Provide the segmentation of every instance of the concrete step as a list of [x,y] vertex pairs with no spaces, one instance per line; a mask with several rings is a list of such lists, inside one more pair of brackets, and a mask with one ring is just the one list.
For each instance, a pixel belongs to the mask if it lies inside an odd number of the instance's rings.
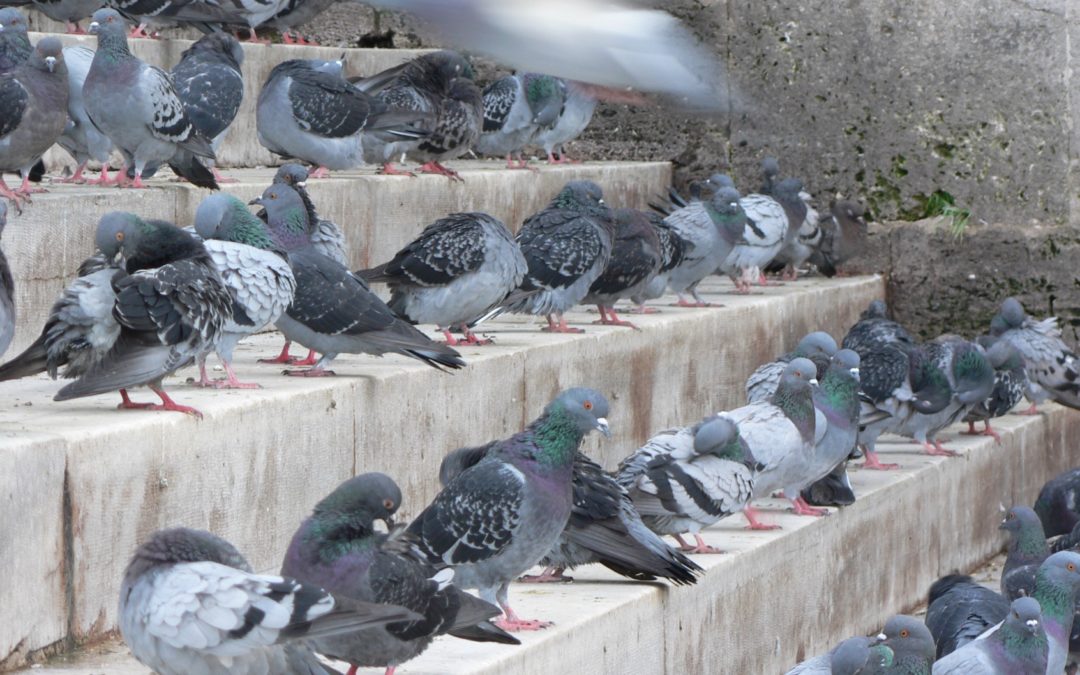
[[[611,398],[614,439],[589,442],[585,450],[610,467],[655,431],[742,403],[744,378],[760,363],[788,350],[806,332],[821,329],[839,336],[884,289],[881,278],[808,279],[745,296],[730,295],[730,283],[715,278],[704,285],[704,293],[724,308],[664,309],[662,314],[634,317],[642,330],[590,326],[584,335],[548,335],[529,317],[507,317],[484,327],[498,340],[494,346],[463,350],[469,367],[450,376],[401,357],[342,356],[334,365],[339,377],[313,381],[280,377],[277,368],[254,364],[255,358],[276,353],[280,338],[271,334],[257,336],[236,352],[239,377],[263,383],[258,391],[203,392],[182,384],[190,369],[166,384],[177,400],[203,410],[203,421],[172,413],[117,412],[113,395],[60,403],[50,401],[59,385],[43,377],[0,384],[0,494],[7,497],[0,521],[0,566],[6,572],[0,604],[0,666],[21,666],[29,654],[98,639],[116,627],[116,588],[131,551],[151,530],[178,525],[208,528],[235,542],[257,569],[273,569],[300,519],[338,482],[358,472],[384,469],[395,476],[406,495],[402,520],[416,514],[436,492],[436,464],[447,450],[506,436],[535,416],[558,389],[581,384],[597,387]],[[651,609],[668,602],[657,594],[632,613],[641,617],[644,637],[666,629],[646,621]],[[609,587],[625,604],[650,588],[619,584]],[[596,314],[571,312],[572,323],[590,323]],[[685,596],[708,605],[710,592]],[[683,623],[688,635],[702,635],[693,624]],[[612,659],[623,659],[608,641]],[[593,648],[604,643],[589,633]]]
[[[244,79],[244,98],[239,112],[217,154],[218,167],[253,167],[277,164],[281,161],[257,142],[255,110],[258,94],[271,71],[277,64],[290,59],[316,59],[335,60],[345,58],[347,75],[369,75],[399,64],[429,50],[369,49],[322,47],[276,44],[271,45],[242,43],[245,59],[241,69]],[[183,52],[192,44],[192,40],[174,39],[130,39],[129,43],[134,54],[149,64],[168,70],[178,63]],[[58,172],[67,167],[73,170],[75,165],[69,154],[57,145],[44,158],[50,172]],[[65,45],[80,44],[96,50],[96,36],[58,34]],[[33,44],[46,34],[31,33],[30,39]]]
[[[543,207],[569,179],[592,179],[602,186],[609,204],[644,207],[647,199],[670,185],[671,166],[662,162],[646,163],[617,162],[541,167],[539,173],[505,170],[503,162],[474,161],[451,162],[460,171],[465,182],[452,182],[441,176],[421,176],[414,179],[375,175],[371,169],[334,173],[330,179],[311,180],[307,186],[322,215],[335,221],[345,230],[354,267],[384,262],[434,220],[454,211],[484,210],[500,218],[515,231],[524,218]],[[209,192],[162,177],[150,180],[151,189],[137,190],[54,184],[48,193],[37,195],[22,215],[12,216],[1,243],[15,274],[18,320],[15,340],[8,353],[8,359],[37,337],[58,294],[71,279],[80,262],[92,253],[94,229],[101,215],[111,210],[128,210],[146,217],[167,219],[184,227],[192,222],[196,208]],[[227,174],[240,181],[222,187],[246,201],[258,195],[269,185],[275,169],[228,170]]]
[[[515,648],[440,638],[425,654],[398,669],[410,675],[547,674],[564,670],[567,663],[589,673],[782,673],[803,658],[825,651],[842,638],[877,630],[891,613],[910,611],[923,602],[930,582],[954,569],[968,570],[1000,551],[998,504],[1031,503],[1045,479],[1077,463],[1071,440],[1080,430],[1080,414],[1050,405],[1039,418],[1010,415],[994,424],[1003,437],[1000,445],[985,437],[956,436],[959,425],[946,434],[949,446],[962,453],[958,458],[929,457],[912,442],[885,436],[879,446],[885,458],[903,465],[895,472],[851,471],[858,502],[820,520],[788,514],[780,500],[766,500],[766,515],[784,528],[774,532],[748,532],[740,515],[705,530],[705,540],[728,551],[727,555],[693,556],[708,571],[696,586],[686,588],[629,582],[595,566],[576,570],[572,585],[515,585],[511,592],[520,615],[555,620],[553,629],[521,636],[523,645]],[[114,639],[33,670],[40,675],[143,675],[149,671],[133,660],[122,643]]]

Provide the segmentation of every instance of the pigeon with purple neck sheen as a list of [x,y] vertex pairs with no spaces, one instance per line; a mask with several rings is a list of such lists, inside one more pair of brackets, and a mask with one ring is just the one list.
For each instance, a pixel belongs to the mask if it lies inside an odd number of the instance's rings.
[[1049,645],[1043,622],[1039,603],[1029,596],[1015,599],[1001,627],[985,639],[973,641],[934,663],[932,675],[969,675],[974,673],[989,675],[1042,675],[1048,672]]
[[[317,504],[294,535],[284,557],[281,573],[304,583],[317,584],[336,596],[389,606],[401,606],[419,615],[416,621],[391,623],[352,633],[314,639],[311,644],[324,655],[351,663],[352,667],[386,667],[391,674],[394,668],[425,651],[436,636],[447,634],[471,640],[519,644],[517,640],[487,621],[501,613],[499,608],[462,591],[452,584],[454,572],[450,569],[437,570],[414,553],[409,536],[395,527],[392,518],[402,504],[402,493],[392,478],[380,473],[365,473],[346,480]],[[387,524],[388,534],[375,528],[376,519]]]
[[1039,566],[1051,553],[1047,543],[1042,525],[1036,513],[1030,508],[1023,506],[1014,506],[1007,511],[999,527],[1009,535],[1006,559],[1001,572],[1001,593],[1011,600],[1024,595],[1031,596],[1034,589],[1035,576]]
[[496,624],[508,631],[542,629],[549,623],[519,619],[508,602],[509,583],[542,559],[550,551],[567,525],[573,505],[573,464],[584,436],[595,429],[608,436],[608,401],[593,389],[576,388],[563,391],[547,406],[542,414],[522,431],[490,447],[485,458],[452,479],[407,529],[417,540],[418,549],[437,567],[453,567],[456,581],[463,588],[478,588],[481,598],[502,608],[505,616]]
[[337,672],[321,663],[305,642],[320,637],[352,633],[373,627],[418,618],[416,614],[398,606],[337,598],[319,587],[281,576],[256,574],[234,546],[209,532],[184,528],[160,530],[137,548],[125,572],[120,594],[119,621],[121,633],[135,658],[161,675],[220,675],[224,673],[245,673],[249,675],[330,675]]
[[1051,537],[1070,533],[1080,522],[1080,468],[1075,468],[1064,472],[1047,481],[1039,492],[1033,507],[1043,525],[1046,536]]
[[[726,260],[740,240],[747,221],[738,192],[733,188],[721,188],[707,201],[695,201],[671,213],[663,221],[684,241],[682,258],[678,264],[668,272],[668,285],[678,296],[678,306],[702,307],[710,305],[698,295],[696,290],[699,283],[714,272]],[[693,296],[693,302],[685,299],[686,292]]]
[[829,334],[822,331],[816,331],[803,337],[794,350],[783,355],[776,360],[759,366],[748,378],[746,383],[747,403],[753,403],[771,397],[787,364],[799,357],[809,358],[817,368],[817,378],[823,377],[832,357],[836,354],[838,348],[835,341]]
[[614,306],[621,299],[635,296],[647,285],[659,270],[662,260],[659,238],[647,215],[635,209],[614,209],[613,213],[615,225],[615,233],[611,256],[600,275],[589,288],[589,292],[582,300],[582,304],[596,304],[601,317],[596,323],[636,328],[633,323],[619,319]]
[[1027,395],[1033,406],[1026,412],[1033,414],[1037,409],[1037,404],[1049,398],[1060,404],[1080,410],[1080,359],[1062,340],[1056,317],[1038,320],[1028,315],[1017,298],[1008,298],[1002,303],[1000,311],[991,322],[991,335],[1012,345],[1020,354],[1029,378],[1029,389]]

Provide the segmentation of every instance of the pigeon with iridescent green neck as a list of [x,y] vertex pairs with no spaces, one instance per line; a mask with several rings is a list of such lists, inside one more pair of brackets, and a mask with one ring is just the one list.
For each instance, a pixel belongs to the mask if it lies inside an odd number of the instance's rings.
[[[980,338],[978,342],[987,349],[986,356],[995,372],[994,387],[989,397],[975,406],[963,419],[969,424],[968,430],[960,433],[968,435],[988,435],[1001,442],[1000,436],[991,428],[991,419],[1004,416],[1020,402],[1029,384],[1025,368],[1018,351],[1007,342]],[[985,430],[979,432],[975,431],[975,421],[983,421]]]
[[855,449],[858,432],[858,421],[860,416],[859,387],[859,370],[860,360],[857,354],[851,350],[840,350],[834,356],[824,374],[819,379],[819,385],[812,390],[815,408],[821,413],[827,426],[824,433],[816,444],[804,484],[799,488],[800,492],[831,473],[836,467],[844,463]]
[[1036,513],[1030,508],[1023,506],[1014,506],[1008,510],[999,528],[1009,533],[1007,556],[1001,575],[1001,593],[1012,600],[1023,595],[1032,595],[1034,587],[1035,577],[1039,566],[1050,554],[1042,525]]
[[520,432],[490,447],[485,458],[453,478],[409,527],[409,533],[416,537],[418,548],[433,566],[454,568],[456,583],[464,588],[478,588],[481,598],[502,608],[505,616],[496,624],[506,630],[538,630],[550,624],[519,619],[507,602],[510,583],[549,553],[568,523],[573,501],[572,481],[574,461],[584,436],[595,429],[608,436],[608,401],[593,389],[577,388],[564,391],[547,406],[542,415]]
[[835,341],[828,333],[817,331],[807,335],[801,339],[794,350],[781,356],[777,360],[759,366],[748,378],[746,383],[747,403],[753,403],[771,397],[787,364],[795,358],[801,357],[808,358],[816,364],[818,380],[823,377],[832,357],[836,354],[838,348]]
[[[528,162],[520,157],[524,148],[540,130],[550,128],[555,124],[563,104],[564,91],[559,81],[551,76],[533,73],[506,76],[494,81],[483,90],[484,107],[482,132],[474,148],[479,154],[506,156],[508,169],[528,169]],[[515,154],[518,160],[515,164]]]
[[1001,627],[985,639],[973,641],[936,662],[933,667],[932,675],[1042,675],[1048,672],[1048,659],[1049,647],[1039,603],[1031,597],[1021,597],[1012,603],[1009,613]]
[[[682,257],[678,264],[668,272],[668,286],[678,295],[678,306],[700,307],[709,306],[698,294],[696,289],[702,280],[714,273],[729,255],[740,239],[747,221],[746,214],[740,204],[740,194],[733,188],[721,188],[707,201],[694,201],[674,211],[664,219],[665,224],[683,241]],[[692,303],[684,297],[687,292],[693,297]]]

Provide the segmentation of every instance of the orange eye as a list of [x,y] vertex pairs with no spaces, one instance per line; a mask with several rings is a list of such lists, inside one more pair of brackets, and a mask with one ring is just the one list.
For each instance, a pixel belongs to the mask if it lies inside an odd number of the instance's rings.
[[1067,563],[1066,568],[1070,571],[1075,571],[1076,567],[1074,563]]
[[277,194],[275,193],[271,193],[268,197],[272,200],[277,199]]
[[902,629],[900,632],[900,637],[905,638],[909,636],[909,631],[906,629]]
[[123,232],[118,232],[115,234],[115,238],[118,242],[122,242],[124,240],[124,236],[125,236]]
[[383,505],[388,511],[394,507],[394,502],[392,499],[388,498],[383,500]]
[[593,404],[589,401],[585,401],[583,404],[584,409],[588,410],[592,410],[593,406]]

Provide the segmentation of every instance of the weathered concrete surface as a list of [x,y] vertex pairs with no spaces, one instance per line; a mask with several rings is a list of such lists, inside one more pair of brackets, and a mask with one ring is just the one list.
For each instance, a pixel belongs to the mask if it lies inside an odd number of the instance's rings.
[[[427,653],[400,668],[400,672],[421,675],[448,674],[550,673],[565,669],[565,664],[594,673],[782,673],[800,659],[824,651],[844,637],[878,630],[888,616],[923,602],[928,585],[941,574],[975,566],[1001,549],[998,504],[1031,503],[1045,479],[1077,463],[1076,451],[1068,440],[1080,432],[1080,414],[1053,405],[1039,418],[1009,416],[999,421],[1003,444],[984,438],[961,437],[948,443],[963,454],[958,458],[928,457],[912,444],[888,436],[879,448],[904,467],[898,472],[853,471],[852,479],[859,501],[825,519],[800,518],[782,510],[779,500],[767,500],[767,516],[785,528],[777,532],[747,532],[739,515],[706,530],[704,539],[729,551],[725,556],[695,556],[708,573],[691,589],[628,582],[600,568],[577,569],[571,585],[515,586],[511,591],[517,610],[524,616],[555,620],[554,629],[523,636],[520,649],[441,638]],[[140,675],[147,672],[126,655],[124,645],[112,641],[66,663],[57,662],[35,671],[44,675],[88,675],[101,672]],[[841,595],[856,602],[836,602]]]
[[[465,183],[452,182],[441,176],[422,176],[415,179],[375,175],[372,170],[334,173],[332,178],[309,181],[308,188],[322,216],[338,222],[345,230],[354,267],[367,266],[386,261],[431,222],[452,212],[483,210],[502,219],[515,231],[524,219],[545,205],[569,179],[592,179],[602,186],[611,205],[644,207],[648,198],[665,188],[670,180],[670,166],[665,163],[609,163],[542,167],[538,173],[504,170],[500,162],[463,161],[451,163],[462,170]],[[21,215],[11,217],[2,242],[15,278],[18,315],[15,340],[8,352],[12,357],[37,337],[58,294],[72,278],[80,262],[93,252],[93,234],[100,216],[112,210],[127,210],[148,218],[162,218],[184,226],[191,224],[198,205],[210,191],[156,177],[148,190],[123,190],[85,186],[53,185],[49,193],[37,195]],[[246,201],[260,194],[272,179],[274,169],[230,170],[239,181],[222,187]]]
[[[56,542],[16,537],[15,523],[1,520],[0,540],[13,542],[12,559],[53,561],[20,579],[13,602],[0,604],[0,625],[15,633],[2,644],[23,643],[30,653],[62,640],[88,641],[114,628],[117,586],[131,551],[150,531],[173,524],[209,528],[234,542],[258,569],[273,569],[300,519],[340,480],[359,471],[388,470],[407,493],[402,519],[416,514],[437,491],[436,462],[450,449],[507,435],[537,414],[556,390],[586,382],[612,396],[612,441],[590,440],[586,450],[611,467],[653,432],[739,403],[744,379],[761,362],[787,350],[807,331],[821,328],[839,336],[871,299],[882,296],[882,282],[876,278],[800,282],[749,296],[727,295],[727,281],[704,283],[706,295],[726,308],[667,309],[659,315],[636,317],[642,330],[590,326],[585,334],[576,336],[540,334],[537,324],[515,317],[483,326],[497,341],[496,346],[463,350],[469,368],[449,376],[402,357],[341,356],[334,364],[339,377],[320,381],[281,377],[276,367],[255,365],[255,359],[278,350],[280,337],[262,334],[236,351],[238,376],[264,384],[260,391],[199,391],[174,378],[165,385],[177,400],[203,410],[203,421],[176,414],[117,412],[113,395],[60,403],[50,401],[59,385],[43,377],[0,384],[0,457],[22,457],[46,441],[63,454],[60,470],[38,476],[40,494],[57,494],[66,474],[69,504],[63,522],[68,563],[55,556]],[[47,615],[48,626],[30,623],[22,608],[44,593],[67,601]],[[54,510],[36,507],[34,519],[57,528]],[[569,321],[588,324],[596,316],[574,311]]]

